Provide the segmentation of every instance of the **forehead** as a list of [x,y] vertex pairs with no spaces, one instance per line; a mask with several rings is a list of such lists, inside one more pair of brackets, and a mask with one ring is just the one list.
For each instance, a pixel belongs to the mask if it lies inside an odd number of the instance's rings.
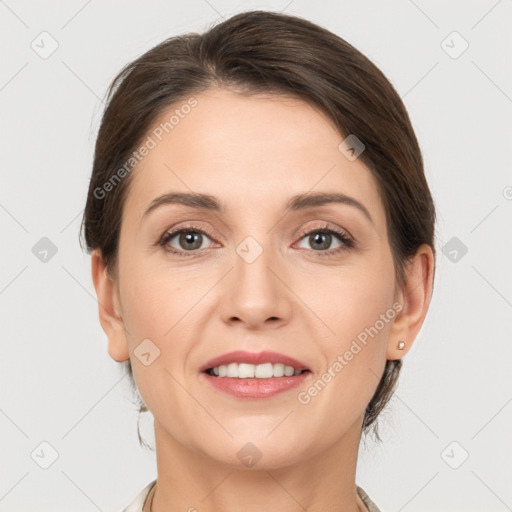
[[225,89],[212,89],[178,102],[162,112],[146,135],[151,139],[151,148],[132,172],[132,181],[125,206],[125,214],[139,219],[154,198],[168,192],[198,192],[218,197],[228,210],[258,207],[259,212],[274,208],[283,209],[289,197],[306,192],[337,192],[352,196],[364,204],[376,221],[385,215],[373,175],[359,159],[351,161],[337,148],[344,138],[339,132],[331,119],[314,107],[299,99],[277,95],[242,95]]

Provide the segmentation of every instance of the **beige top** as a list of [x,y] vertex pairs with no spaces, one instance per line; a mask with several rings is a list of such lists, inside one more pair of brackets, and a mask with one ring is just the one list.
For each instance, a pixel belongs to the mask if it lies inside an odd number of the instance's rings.
[[[131,504],[126,507],[122,512],[142,512],[147,497],[156,482],[156,478],[155,480],[149,483],[136,497]],[[368,512],[381,512],[380,510],[361,487],[357,486],[356,485],[356,489],[359,496],[368,509]]]

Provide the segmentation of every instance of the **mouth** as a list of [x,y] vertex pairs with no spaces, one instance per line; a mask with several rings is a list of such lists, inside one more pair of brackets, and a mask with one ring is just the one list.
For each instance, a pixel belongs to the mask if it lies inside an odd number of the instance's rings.
[[292,366],[286,365],[282,363],[265,363],[256,365],[247,363],[232,363],[221,365],[209,368],[203,372],[213,377],[221,377],[244,379],[266,379],[288,377],[300,375],[307,372],[310,373],[309,369],[297,369]]
[[200,371],[204,378],[214,389],[238,398],[267,398],[292,389],[298,386],[312,375],[311,370],[302,363],[294,358],[273,352],[265,352],[255,353],[236,351],[213,359],[201,367]]

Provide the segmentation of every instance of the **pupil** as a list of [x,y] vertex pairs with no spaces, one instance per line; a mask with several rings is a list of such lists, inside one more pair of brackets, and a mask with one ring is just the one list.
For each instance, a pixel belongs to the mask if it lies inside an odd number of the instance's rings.
[[[321,234],[323,233],[317,233],[313,235],[314,244],[313,242],[312,246],[313,245],[318,242],[318,237],[320,238],[320,242],[321,248],[326,249],[329,247],[330,243],[329,244],[331,235],[327,233]],[[321,241],[322,238],[327,239],[327,242],[324,241],[323,245]]]
[[[201,242],[197,243],[197,242],[199,238],[199,233],[195,233],[187,232],[189,233],[184,233],[182,234],[180,242],[184,245],[185,245],[189,244],[189,248],[194,249],[200,248],[201,244]],[[194,247],[194,240],[196,245]],[[190,247],[190,244],[192,244],[192,247]]]

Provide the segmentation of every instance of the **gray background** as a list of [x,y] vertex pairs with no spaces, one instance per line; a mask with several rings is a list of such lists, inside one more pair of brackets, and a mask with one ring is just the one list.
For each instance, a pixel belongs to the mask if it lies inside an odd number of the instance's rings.
[[[0,82],[2,117],[0,220],[2,229],[0,291],[2,339],[0,421],[1,437],[0,511],[120,511],[156,474],[154,453],[139,447],[136,432],[136,410],[122,368],[108,356],[90,273],[90,257],[79,250],[78,234],[91,168],[94,143],[107,86],[121,67],[170,35],[203,30],[220,18],[257,7],[300,15],[335,32],[368,56],[388,77],[403,97],[424,154],[426,172],[438,209],[437,272],[433,299],[426,322],[406,359],[398,390],[380,421],[384,444],[361,446],[357,481],[383,511],[512,511],[511,431],[512,389],[510,380],[512,284],[510,277],[512,188],[511,160],[512,64],[511,1],[322,1],[241,2],[218,0],[123,2],[88,0],[34,2],[0,0],[2,69]],[[151,416],[141,422],[142,434],[152,444]],[[59,456],[47,469],[40,467],[51,463],[53,449]],[[44,253],[49,244],[47,237],[58,251]]]

